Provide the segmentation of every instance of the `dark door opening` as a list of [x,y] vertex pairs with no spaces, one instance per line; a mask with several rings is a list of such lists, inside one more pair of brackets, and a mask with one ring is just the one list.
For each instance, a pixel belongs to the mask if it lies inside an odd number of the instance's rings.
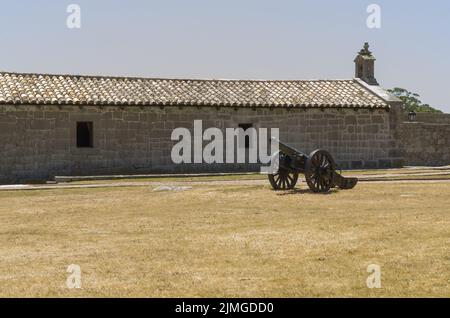
[[93,148],[93,122],[77,122],[77,148]]
[[[248,130],[248,129],[253,127],[253,124],[249,123],[241,123],[243,124],[239,124],[238,127],[243,129],[244,133]],[[244,145],[246,149],[249,149],[250,147],[250,137],[247,133],[247,135],[245,135],[245,141]]]

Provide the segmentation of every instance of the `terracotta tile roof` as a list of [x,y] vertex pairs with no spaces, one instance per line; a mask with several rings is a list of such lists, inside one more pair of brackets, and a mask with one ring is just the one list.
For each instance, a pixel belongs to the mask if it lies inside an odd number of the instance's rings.
[[381,98],[355,80],[311,80],[275,81],[241,80],[202,80],[180,79],[158,79],[63,75],[28,74],[0,72],[0,104],[26,104],[87,105],[182,105],[250,107],[323,107],[376,108],[389,108],[388,104]]

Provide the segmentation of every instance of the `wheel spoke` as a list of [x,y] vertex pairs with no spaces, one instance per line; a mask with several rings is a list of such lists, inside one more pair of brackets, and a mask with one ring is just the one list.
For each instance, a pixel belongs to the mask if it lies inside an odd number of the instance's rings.
[[325,167],[328,161],[328,158],[327,160],[326,156],[323,155],[322,158],[322,167]]
[[281,188],[282,180],[282,178],[280,177],[277,182],[278,187]]

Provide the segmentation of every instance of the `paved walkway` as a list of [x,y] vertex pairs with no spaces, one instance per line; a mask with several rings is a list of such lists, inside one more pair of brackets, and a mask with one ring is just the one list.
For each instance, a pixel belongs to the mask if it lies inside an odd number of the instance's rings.
[[377,181],[378,179],[382,179],[386,181],[391,181],[385,179],[394,179],[402,178],[407,179],[413,179],[414,177],[419,180],[424,177],[436,177],[436,179],[440,179],[439,177],[450,177],[450,169],[449,171],[431,172],[426,172],[414,173],[410,172],[400,173],[378,174],[369,174],[351,175],[357,177],[361,181]]
[[[89,176],[56,176],[55,181],[59,183],[68,182],[91,181],[107,180],[109,181],[131,179],[137,180],[140,179],[163,178],[197,177],[209,177],[232,176],[255,175],[255,171],[250,173],[208,173],[186,174],[181,175],[179,174],[154,174],[132,175],[111,175]],[[372,176],[385,177],[396,176],[400,174],[409,174],[420,175],[421,173],[425,173],[425,175],[437,174],[450,174],[450,166],[444,166],[442,167],[406,167],[402,169],[392,169],[393,172],[388,174],[379,174],[381,173],[373,174],[374,173],[368,174],[364,170],[354,171],[358,177]]]
[[[92,188],[131,187],[157,187],[162,185],[173,186],[221,186],[244,185],[265,185],[269,184],[267,178],[262,178],[259,176],[252,174],[239,174],[235,180],[220,180],[222,176],[230,176],[230,174],[190,174],[183,177],[203,177],[210,176],[217,177],[219,180],[203,180],[199,179],[194,181],[190,180],[184,180],[178,175],[168,175],[118,176],[74,177],[59,177],[60,183],[34,184],[4,185],[0,185],[0,191],[29,190],[44,190],[67,189]],[[450,182],[450,166],[444,167],[409,167],[402,169],[385,170],[380,173],[365,170],[343,173],[344,175],[358,178],[361,183],[369,182],[386,183],[445,183]],[[157,181],[146,180],[144,181],[138,181],[143,178],[151,179],[151,177],[160,179]],[[178,177],[178,180],[169,179],[165,180],[161,180],[162,177]],[[60,182],[63,181],[86,181],[85,183],[75,182]],[[242,179],[242,175],[246,175],[246,179]],[[298,182],[304,182],[302,179]]]
[[[0,186],[0,191],[29,190],[44,190],[67,189],[92,188],[140,187],[157,187],[162,185],[173,186],[225,186],[248,185],[269,185],[268,180],[264,178],[255,180],[225,180],[191,181],[147,181],[143,182],[135,181],[122,181],[112,180],[111,182],[78,184],[74,183],[41,184],[27,185],[4,185]],[[358,177],[361,183],[375,182],[380,183],[450,183],[450,172],[445,173],[429,173],[407,174],[394,174],[368,175],[351,175]],[[305,183],[302,179],[299,184]],[[397,179],[400,177],[405,177],[405,179]],[[428,177],[433,179],[422,179]],[[443,178],[447,175],[447,179]]]

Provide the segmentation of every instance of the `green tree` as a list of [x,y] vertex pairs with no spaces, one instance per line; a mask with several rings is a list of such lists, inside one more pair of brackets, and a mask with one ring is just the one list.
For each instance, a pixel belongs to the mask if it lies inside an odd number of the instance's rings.
[[407,113],[413,111],[417,113],[421,112],[436,113],[441,113],[443,112],[432,107],[428,104],[423,104],[420,98],[420,94],[414,93],[402,88],[396,87],[387,91],[396,96],[402,100],[404,104],[404,108]]

